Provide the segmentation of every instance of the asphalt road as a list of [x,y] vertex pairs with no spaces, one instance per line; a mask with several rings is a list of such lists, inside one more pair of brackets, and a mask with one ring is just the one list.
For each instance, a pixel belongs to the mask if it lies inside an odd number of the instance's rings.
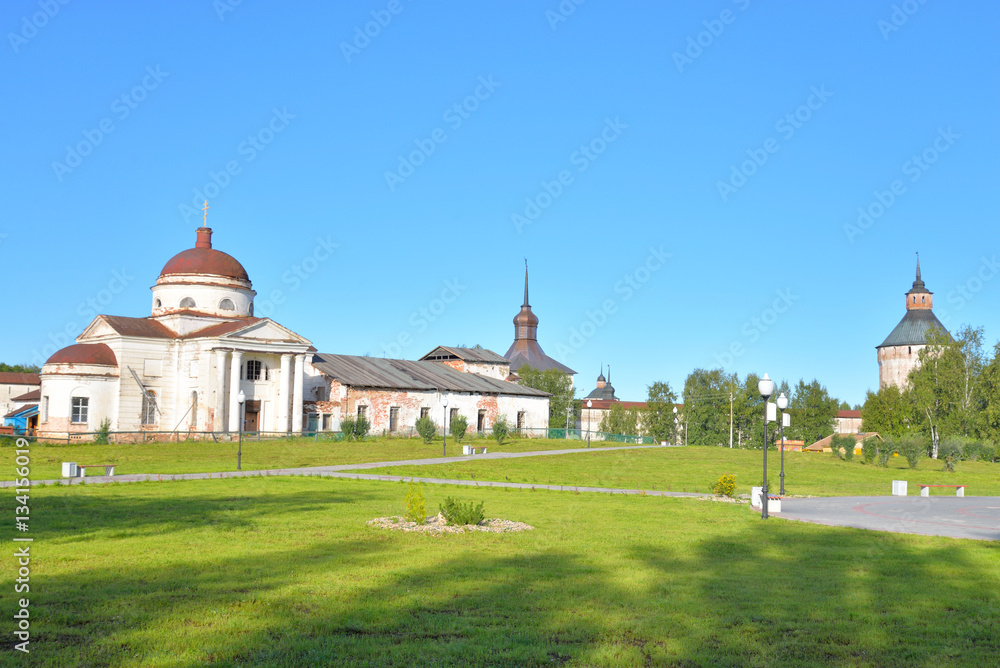
[[771,516],[834,526],[852,527],[883,531],[987,540],[1000,540],[1000,497],[949,497],[943,496],[921,497],[868,496],[860,497],[782,498],[782,512]]

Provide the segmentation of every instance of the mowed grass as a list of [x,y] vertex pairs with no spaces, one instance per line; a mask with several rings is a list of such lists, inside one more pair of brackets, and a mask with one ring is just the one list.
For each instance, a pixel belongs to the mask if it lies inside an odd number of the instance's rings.
[[[525,521],[537,528],[527,533],[430,536],[373,529],[364,524],[371,518],[402,513],[407,484],[333,479],[264,477],[247,479],[32,488],[31,665],[44,666],[562,666],[884,666],[995,665],[1000,648],[1000,544],[827,527],[778,520],[762,521],[744,505],[676,498],[426,486],[429,513],[448,495],[484,502],[488,516]],[[13,566],[0,570],[0,593],[5,611],[13,610]],[[0,664],[19,665],[25,658],[7,641],[0,652]]]
[[[724,474],[736,474],[739,493],[749,494],[751,486],[760,485],[763,478],[763,451],[689,446],[680,448],[653,448],[495,460],[464,460],[446,464],[419,466],[396,466],[369,470],[364,472],[418,477],[561,485],[711,493],[717,480]],[[860,456],[849,462],[838,460],[828,453],[785,452],[785,488],[788,495],[825,496],[890,495],[892,480],[907,480],[910,494],[919,493],[919,484],[965,484],[967,495],[1000,496],[1000,464],[985,462],[958,462],[955,472],[945,472],[943,461],[924,458],[916,469],[910,469],[904,457],[891,458],[888,468],[860,464]],[[768,451],[769,490],[777,494],[780,484],[780,453]],[[932,490],[934,494],[954,494],[955,490]]]
[[[30,447],[32,479],[60,479],[62,462],[76,462],[80,464],[117,464],[116,474],[144,473],[163,474],[227,471],[236,471],[238,442],[215,442],[210,440],[154,443],[97,445],[91,443],[79,444],[37,443]],[[389,438],[360,442],[339,442],[301,438],[256,441],[249,437],[244,439],[242,450],[242,470],[251,470],[332,465],[438,457],[442,455],[442,442],[440,438],[428,445],[418,438]],[[492,439],[465,439],[465,444],[474,443],[478,447],[488,447],[490,451],[513,452],[575,448],[582,447],[579,441],[547,439],[515,439],[498,448]],[[0,480],[12,480],[14,476],[14,446],[0,448]],[[462,447],[449,438],[447,448],[448,456],[458,456]]]

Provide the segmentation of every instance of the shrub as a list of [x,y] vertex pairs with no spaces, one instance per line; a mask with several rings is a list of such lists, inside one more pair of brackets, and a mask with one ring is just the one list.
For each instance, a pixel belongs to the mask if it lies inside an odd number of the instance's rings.
[[341,419],[341,430],[344,440],[355,441],[361,441],[367,436],[370,429],[370,424],[365,416],[349,416]]
[[11,447],[15,445],[16,441],[15,437],[7,435],[0,435],[0,447]]
[[436,426],[430,417],[425,416],[418,419],[415,424],[415,429],[425,443],[430,443],[434,438],[436,434]]
[[439,506],[441,512],[448,524],[455,525],[477,525],[484,520],[483,501],[474,506],[471,501],[465,504],[449,496],[443,504]]
[[[946,459],[950,456],[954,459],[963,456],[966,446],[979,446],[972,439],[968,439],[957,436],[949,436],[940,441],[938,452],[938,457],[942,459]],[[969,448],[971,453],[973,448]]]
[[879,443],[877,437],[868,437],[862,441],[862,451],[861,455],[863,464],[872,464],[876,459],[878,455]]
[[721,496],[733,497],[735,495],[736,487],[736,476],[733,474],[727,474],[720,477],[716,483],[714,489],[714,494]]
[[465,436],[467,431],[468,425],[467,419],[460,414],[451,420],[450,425],[450,434],[460,443]]
[[982,445],[982,451],[980,457],[983,461],[992,462],[996,462],[1000,457],[1000,449],[991,441],[984,441]]
[[492,437],[496,440],[498,445],[502,445],[509,435],[511,429],[508,421],[506,415],[500,414],[495,419],[492,430]]
[[927,454],[927,444],[924,439],[913,436],[909,436],[904,438],[899,442],[898,451],[906,458],[910,468],[917,468],[920,458]]
[[421,486],[411,482],[408,493],[406,497],[406,520],[413,522],[422,523],[426,521],[426,507],[425,498]]
[[94,444],[105,445],[109,444],[109,439],[111,427],[111,422],[109,418],[104,418],[101,422],[99,427],[95,434]]
[[956,455],[949,454],[944,457],[944,466],[943,470],[949,472],[955,472],[955,465],[958,459]]
[[836,434],[832,436],[831,447],[832,454],[836,457],[849,461],[853,459],[855,445],[856,441],[851,435],[843,434]]
[[877,465],[880,467],[887,467],[889,459],[897,452],[897,446],[896,442],[886,441],[878,445],[877,452]]

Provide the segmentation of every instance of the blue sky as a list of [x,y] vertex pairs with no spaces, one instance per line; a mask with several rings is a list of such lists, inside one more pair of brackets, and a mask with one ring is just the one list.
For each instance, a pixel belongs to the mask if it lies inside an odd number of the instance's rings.
[[143,317],[150,311],[150,287],[170,256],[192,245],[206,195],[215,246],[243,262],[257,291],[257,310],[309,338],[324,352],[417,358],[437,345],[480,344],[503,354],[511,343],[527,257],[540,343],[547,352],[578,371],[577,386],[589,392],[602,363],[611,365],[620,398],[641,401],[650,382],[666,380],[679,390],[691,369],[716,367],[795,380],[818,378],[835,396],[857,404],[877,382],[876,347],[902,317],[917,250],[938,314],[953,331],[965,322],[984,327],[990,347],[1000,336],[996,190],[1000,5],[988,2],[618,2],[422,2],[418,0],[330,3],[210,0],[116,4],[6,1],[2,58],[5,215],[0,228],[9,321],[0,340],[0,359],[36,363],[81,331],[94,312]]

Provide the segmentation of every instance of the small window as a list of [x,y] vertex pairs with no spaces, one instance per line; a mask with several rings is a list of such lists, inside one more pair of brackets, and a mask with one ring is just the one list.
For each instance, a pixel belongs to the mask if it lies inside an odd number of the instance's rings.
[[357,408],[357,416],[360,418],[367,417],[367,405],[359,405]]
[[459,409],[457,408],[451,408],[449,412],[449,423],[455,420],[459,415]]
[[421,407],[420,412],[420,418],[425,418],[429,417],[429,411],[430,411],[429,407]]
[[921,298],[921,303],[926,303],[926,298],[927,297],[923,296]]
[[522,431],[525,427],[525,415],[526,415],[525,411],[519,411],[517,414],[517,429]]
[[71,423],[88,423],[89,401],[87,397],[72,397]]
[[219,308],[221,310],[235,310],[235,306],[233,300],[226,298],[220,301]]
[[196,308],[196,303],[192,298],[188,297],[184,297],[180,302],[180,308]]
[[49,398],[47,395],[42,397],[41,416],[41,422],[44,423],[48,421]]
[[143,394],[141,412],[141,424],[146,425],[152,425],[156,424],[156,392],[148,390]]
[[256,381],[261,379],[262,375],[262,362],[258,360],[249,360],[246,364],[246,374],[245,379],[247,380]]
[[162,307],[162,303],[160,299],[157,298],[154,302],[154,308],[160,308]]
[[478,412],[477,421],[477,431],[481,433],[485,431],[486,423],[486,410],[481,408]]
[[389,431],[394,433],[397,429],[398,423],[399,407],[390,407],[389,420]]
[[249,305],[248,310],[249,315],[252,316],[254,315],[254,307],[252,301]]
[[325,431],[330,431],[332,424],[332,414],[324,414],[322,418],[322,429]]
[[908,347],[908,354],[912,354],[912,347]]

